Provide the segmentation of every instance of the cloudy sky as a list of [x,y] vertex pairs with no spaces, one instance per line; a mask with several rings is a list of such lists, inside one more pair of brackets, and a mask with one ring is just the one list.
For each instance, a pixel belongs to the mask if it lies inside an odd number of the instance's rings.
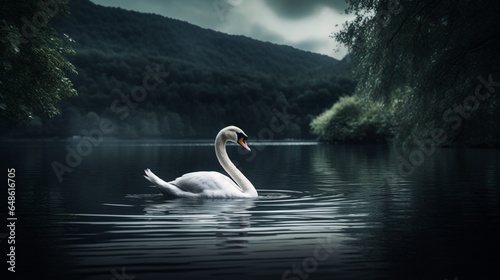
[[338,49],[338,44],[330,35],[339,30],[344,22],[352,17],[343,14],[346,4],[344,0],[135,0],[131,1],[115,0],[90,0],[95,3],[106,6],[119,7],[129,10],[158,14],[188,22],[203,27],[231,34],[243,35],[259,40],[288,45],[304,50],[324,54],[339,59],[345,55],[345,48]]

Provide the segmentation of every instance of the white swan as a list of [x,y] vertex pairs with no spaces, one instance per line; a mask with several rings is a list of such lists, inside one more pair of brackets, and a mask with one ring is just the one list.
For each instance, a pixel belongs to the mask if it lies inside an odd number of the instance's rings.
[[233,180],[226,176],[217,172],[209,172],[205,171],[188,173],[170,182],[165,182],[148,169],[145,170],[145,178],[157,186],[166,197],[199,197],[222,198],[254,198],[259,195],[251,182],[242,174],[230,160],[226,151],[226,142],[230,141],[237,143],[250,152],[250,148],[246,145],[247,136],[241,129],[235,126],[229,126],[222,129],[217,135],[215,141],[215,150],[218,161]]

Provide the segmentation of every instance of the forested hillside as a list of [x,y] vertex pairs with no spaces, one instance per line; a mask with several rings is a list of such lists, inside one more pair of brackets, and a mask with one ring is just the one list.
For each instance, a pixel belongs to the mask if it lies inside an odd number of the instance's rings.
[[70,1],[70,16],[57,19],[55,24],[58,31],[69,35],[74,41],[75,55],[69,58],[76,67],[78,74],[71,77],[79,96],[63,100],[60,104],[61,114],[53,119],[37,115],[26,129],[17,129],[15,135],[19,136],[66,137],[74,135],[82,135],[82,131],[98,126],[99,119],[109,118],[118,127],[109,136],[126,138],[147,137],[180,138],[190,137],[211,139],[222,126],[233,124],[240,126],[252,136],[268,126],[273,116],[273,109],[296,116],[284,132],[276,137],[289,138],[310,138],[309,124],[313,117],[319,114],[344,95],[350,94],[354,88],[354,83],[349,77],[349,65],[344,61],[338,61],[329,57],[239,36],[229,35],[198,27],[185,22],[151,14],[145,14],[96,5],[86,0]]

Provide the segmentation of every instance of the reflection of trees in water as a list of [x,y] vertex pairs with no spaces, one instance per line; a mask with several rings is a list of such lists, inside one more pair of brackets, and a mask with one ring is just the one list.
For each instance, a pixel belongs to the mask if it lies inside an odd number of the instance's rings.
[[[20,142],[9,142],[1,148],[2,161],[1,166],[6,178],[8,169],[15,168],[15,215],[20,221],[15,221],[16,229],[16,244],[7,244],[7,240],[0,244],[16,245],[16,255],[23,256],[31,256],[27,258],[19,258],[19,267],[28,267],[33,271],[39,271],[50,277],[58,278],[69,265],[64,238],[66,233],[76,230],[72,227],[61,225],[67,221],[71,221],[72,217],[60,215],[66,212],[65,200],[63,186],[58,182],[50,164],[54,157],[53,147],[43,142],[33,144],[22,141]],[[0,232],[8,234],[8,228],[3,226]],[[4,201],[8,200],[6,195]]]
[[386,171],[391,170],[391,159],[392,153],[389,147],[378,145],[319,145],[314,150],[312,156],[312,172],[321,179],[326,178],[336,180],[327,183],[336,184],[351,183],[355,182],[359,184],[372,184],[382,176]]
[[240,152],[228,148],[228,153],[232,161],[238,162],[237,166],[254,185],[258,191],[265,189],[295,189],[300,186],[296,183],[303,178],[300,171],[308,164],[309,157],[308,150],[310,147],[306,146],[268,145],[265,143],[252,143],[250,138],[249,142],[252,152]]
[[[442,207],[455,202],[453,206],[465,209],[473,207],[481,207],[485,203],[492,206],[491,193],[495,197],[499,196],[498,191],[494,188],[500,180],[497,172],[492,171],[499,165],[498,154],[494,151],[437,149],[430,155],[426,156],[419,165],[415,165],[413,174],[407,176],[398,172],[398,166],[401,162],[400,157],[408,159],[408,153],[400,152],[384,146],[360,145],[320,145],[313,152],[311,163],[311,168],[316,185],[323,186],[323,190],[341,191],[349,194],[354,198],[364,201],[370,201],[370,205],[380,205],[379,211],[384,213],[398,210],[419,211],[428,215],[433,216],[447,210]],[[471,200],[470,197],[482,198],[479,200]],[[466,187],[466,184],[477,187]],[[427,205],[419,209],[419,205]]]
[[255,206],[254,200],[248,199],[175,199],[156,204],[148,205],[143,211],[149,215],[167,215],[164,217],[173,223],[180,223],[179,228],[182,228],[189,232],[202,234],[213,233],[216,238],[215,240],[217,249],[237,249],[246,248],[248,232],[251,222],[250,220],[251,214],[249,210]]
[[[487,233],[494,232],[492,220],[484,217],[492,217],[498,213],[499,190],[497,186],[500,178],[497,171],[500,162],[497,151],[436,149],[432,155],[426,156],[424,162],[416,168],[411,176],[399,176],[397,168],[399,152],[392,149],[367,146],[319,146],[312,155],[311,171],[314,175],[315,183],[321,190],[344,194],[344,198],[338,209],[338,215],[350,215],[361,214],[359,220],[369,226],[358,231],[364,235],[355,245],[359,245],[368,260],[372,255],[376,260],[379,252],[396,262],[403,260],[419,262],[423,257],[442,266],[441,260],[448,260],[460,255],[467,257],[474,254],[462,253],[477,250],[478,244],[469,244],[462,236],[476,237],[476,228],[484,228],[485,236],[482,240],[495,239]],[[485,249],[491,244],[482,244]],[[461,252],[455,248],[465,248]],[[389,181],[383,180],[389,176]],[[425,243],[418,242],[424,239]]]
[[380,211],[386,211],[388,206],[387,203],[391,204],[395,203],[399,206],[410,207],[411,199],[409,187],[410,178],[400,177],[397,172],[397,160],[398,152],[389,147],[381,145],[340,145],[336,146],[324,145],[315,150],[312,169],[316,176],[318,185],[324,186],[323,190],[340,190],[345,193],[350,195],[351,198],[363,201],[368,201],[374,206],[378,205]]
[[323,190],[328,191],[341,192],[350,196],[350,198],[364,202],[369,201],[371,205],[381,211],[385,211],[386,203],[408,203],[411,199],[408,192],[408,178],[401,178],[397,181],[393,180],[397,175],[397,153],[392,149],[386,146],[378,145],[321,145],[313,152],[312,159],[311,170],[314,175],[315,185],[319,186]]

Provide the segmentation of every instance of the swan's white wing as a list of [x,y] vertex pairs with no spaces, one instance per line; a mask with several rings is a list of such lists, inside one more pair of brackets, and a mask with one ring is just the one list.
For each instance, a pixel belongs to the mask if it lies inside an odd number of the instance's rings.
[[195,172],[186,174],[170,182],[165,182],[148,169],[146,169],[144,177],[156,185],[166,197],[201,197],[224,198],[246,197],[237,184],[236,184],[228,177],[217,172]]
[[228,177],[220,173],[216,172],[191,172],[193,173],[188,173],[170,182],[169,183],[174,185],[186,192],[194,193],[213,192],[224,192],[228,193],[237,192],[241,193],[241,190],[237,184],[232,180]]

